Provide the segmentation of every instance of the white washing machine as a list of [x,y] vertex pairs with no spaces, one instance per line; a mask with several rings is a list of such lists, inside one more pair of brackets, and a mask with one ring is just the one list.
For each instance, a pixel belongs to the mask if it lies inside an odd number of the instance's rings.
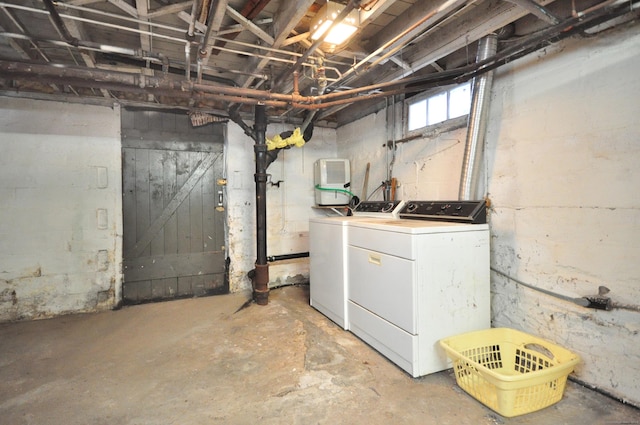
[[[437,346],[438,339],[461,333],[490,328],[489,241],[488,224],[471,224],[477,219],[469,216],[469,210],[476,208],[470,201],[442,203],[409,201],[400,213],[400,220],[359,220],[350,224],[347,253],[349,262],[348,271],[349,290],[347,307],[348,329],[414,377],[436,372],[449,368],[446,357]],[[483,203],[477,206],[486,223],[486,211]]]
[[347,247],[349,226],[356,221],[365,220],[387,220],[397,218],[400,210],[404,204],[401,200],[393,202],[363,202],[358,205],[351,216],[329,217],[321,217],[311,218],[309,228],[310,250],[310,304],[315,308],[344,329],[348,329],[348,315],[347,308],[348,292]]

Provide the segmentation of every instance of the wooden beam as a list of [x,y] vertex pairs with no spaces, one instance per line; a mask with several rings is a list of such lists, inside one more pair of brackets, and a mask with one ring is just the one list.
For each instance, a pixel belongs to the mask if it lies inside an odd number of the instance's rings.
[[[253,21],[263,9],[271,0],[247,0],[244,6],[240,12],[242,16],[253,22]],[[234,34],[230,34],[228,38],[233,39],[245,28],[241,26],[242,30]],[[216,44],[220,47],[225,46],[226,42],[220,42]],[[212,54],[216,55],[219,50],[213,50]],[[253,23],[258,24],[257,21]]]
[[120,9],[131,16],[135,18],[139,18],[136,8],[133,7],[127,3],[123,0],[107,0],[107,1]]
[[165,6],[157,9],[151,12],[148,12],[147,17],[151,19],[163,16],[177,13],[191,7],[194,1],[185,1],[187,2],[178,3]]
[[274,43],[274,38],[267,33],[252,22],[243,16],[233,8],[227,5],[227,14],[233,19],[249,31],[264,41],[271,47]]
[[[314,0],[297,0],[293,1],[282,1],[280,7],[276,14],[277,18],[273,25],[275,37],[272,47],[276,48],[280,48],[290,35],[295,27],[314,3]],[[258,73],[266,67],[270,61],[263,58],[250,58],[247,68]],[[247,75],[244,80],[239,82],[242,87],[249,87],[253,82],[255,78]]]

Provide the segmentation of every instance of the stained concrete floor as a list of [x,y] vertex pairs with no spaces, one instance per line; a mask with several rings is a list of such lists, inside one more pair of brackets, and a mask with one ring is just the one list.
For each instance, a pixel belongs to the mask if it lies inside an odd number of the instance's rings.
[[246,293],[128,307],[118,311],[62,317],[56,319],[0,325],[0,424],[19,424],[313,424],[475,424],[640,424],[640,411],[570,382],[563,399],[557,404],[541,411],[509,419],[492,412],[459,389],[450,370],[417,379],[413,379],[350,333],[342,330],[308,305],[308,287],[284,287],[271,292],[269,306],[253,305],[237,311],[246,302]]

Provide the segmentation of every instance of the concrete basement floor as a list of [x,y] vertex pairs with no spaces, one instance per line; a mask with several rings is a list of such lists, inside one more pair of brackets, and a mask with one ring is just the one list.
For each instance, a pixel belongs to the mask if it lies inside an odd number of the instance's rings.
[[473,399],[457,387],[451,370],[416,379],[412,378],[351,334],[342,330],[308,305],[308,286],[282,288],[271,292],[269,306],[253,305],[235,312],[247,301],[246,293],[135,306],[116,311],[0,325],[0,424],[182,424],[457,424],[640,424],[640,411],[570,382],[561,401],[555,405],[537,412],[509,419],[496,414]]

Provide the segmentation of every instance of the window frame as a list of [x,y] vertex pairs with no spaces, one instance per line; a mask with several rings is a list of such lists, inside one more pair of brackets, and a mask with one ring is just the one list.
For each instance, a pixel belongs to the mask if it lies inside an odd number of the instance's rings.
[[[441,88],[424,92],[405,100],[405,135],[410,136],[422,134],[441,127],[446,128],[453,127],[457,128],[462,123],[466,123],[469,112],[454,118],[449,118],[451,107],[451,92],[465,85],[469,86],[469,111],[471,106],[472,88],[471,81],[465,83],[451,86],[449,86],[445,89]],[[442,121],[431,124],[428,123],[429,108],[428,105],[430,99],[441,95],[446,92],[446,119]],[[421,102],[425,102],[425,116],[423,121],[427,125],[409,130],[410,107]]]

